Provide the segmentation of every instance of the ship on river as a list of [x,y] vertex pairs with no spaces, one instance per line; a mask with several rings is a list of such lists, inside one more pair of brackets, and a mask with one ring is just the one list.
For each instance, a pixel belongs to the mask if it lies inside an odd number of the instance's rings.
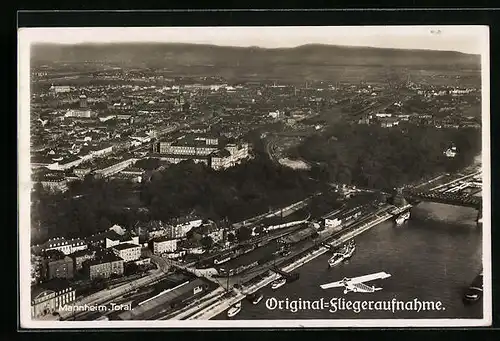
[[350,241],[346,243],[336,252],[333,255],[328,261],[329,267],[334,267],[340,264],[344,261],[350,258],[351,258],[355,251],[356,247],[354,240],[351,239]]
[[467,290],[463,298],[464,302],[467,303],[473,303],[481,299],[483,294],[483,272],[481,272],[473,281]]
[[345,251],[343,252],[344,258],[344,259],[348,259],[352,257],[356,249],[356,245],[354,241],[354,240],[351,239],[346,245]]
[[232,317],[238,314],[241,310],[241,302],[239,302],[235,304],[228,310],[227,315],[228,317]]
[[276,279],[273,283],[272,281],[271,287],[274,291],[275,290],[286,284],[287,280],[286,278],[281,278],[277,280]]
[[334,253],[334,254],[328,261],[329,267],[334,267],[340,264],[345,258],[343,253]]
[[264,295],[262,293],[258,292],[255,293],[248,296],[247,297],[248,300],[254,305],[256,305],[263,299]]
[[395,221],[397,226],[400,226],[404,224],[410,217],[410,211],[408,211],[398,216]]

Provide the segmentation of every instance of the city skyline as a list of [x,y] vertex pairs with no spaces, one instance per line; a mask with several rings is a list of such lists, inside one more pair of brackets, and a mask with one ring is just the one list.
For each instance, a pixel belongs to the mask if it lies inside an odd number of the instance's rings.
[[280,27],[191,27],[119,28],[115,27],[85,28],[48,28],[20,29],[19,34],[32,43],[65,44],[72,45],[87,44],[148,42],[153,43],[170,43],[203,44],[222,46],[272,48],[290,48],[313,44],[398,49],[433,50],[438,51],[454,51],[469,54],[480,54],[487,51],[488,33],[487,27],[481,26],[302,26]]

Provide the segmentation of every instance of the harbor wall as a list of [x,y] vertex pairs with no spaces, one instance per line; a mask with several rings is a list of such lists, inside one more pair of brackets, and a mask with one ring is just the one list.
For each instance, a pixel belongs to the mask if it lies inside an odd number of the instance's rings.
[[[281,276],[274,272],[273,274],[264,278],[260,281],[248,287],[243,288],[241,291],[237,291],[234,296],[224,299],[222,297],[203,310],[192,315],[187,319],[210,319],[223,312],[233,305],[244,299],[248,295],[252,294],[265,287]],[[392,218],[392,214],[387,213],[377,218],[361,225],[337,238],[336,240],[328,243],[333,247],[336,247],[358,235],[379,224]],[[322,246],[314,250],[304,251],[308,253],[299,259],[287,265],[282,268],[283,271],[290,272],[298,268],[329,251],[329,248]]]

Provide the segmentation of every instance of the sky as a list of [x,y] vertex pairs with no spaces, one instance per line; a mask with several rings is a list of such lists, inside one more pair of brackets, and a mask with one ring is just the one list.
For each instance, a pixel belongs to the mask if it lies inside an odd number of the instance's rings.
[[128,42],[160,42],[210,44],[225,46],[256,46],[267,48],[293,47],[308,44],[322,44],[352,46],[364,46],[388,48],[441,50],[477,54],[481,54],[488,45],[488,28],[484,26],[301,26],[289,27],[280,26],[276,27],[167,27],[143,28],[131,27],[81,28],[26,28],[20,29],[19,37],[34,42],[61,43],[68,44],[91,43]]

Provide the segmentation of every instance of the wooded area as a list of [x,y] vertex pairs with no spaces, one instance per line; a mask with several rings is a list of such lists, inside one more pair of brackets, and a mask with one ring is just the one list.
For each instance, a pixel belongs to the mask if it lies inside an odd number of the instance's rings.
[[[376,189],[392,189],[421,179],[427,176],[443,172],[453,172],[461,169],[472,163],[474,158],[481,152],[481,131],[477,129],[440,129],[432,127],[409,125],[387,129],[382,127],[343,123],[336,125],[327,130],[324,134],[312,136],[291,151],[292,156],[300,157],[314,164],[311,171],[314,176],[326,181],[349,184]],[[458,154],[453,158],[448,158],[443,152],[453,145],[457,148]]]

